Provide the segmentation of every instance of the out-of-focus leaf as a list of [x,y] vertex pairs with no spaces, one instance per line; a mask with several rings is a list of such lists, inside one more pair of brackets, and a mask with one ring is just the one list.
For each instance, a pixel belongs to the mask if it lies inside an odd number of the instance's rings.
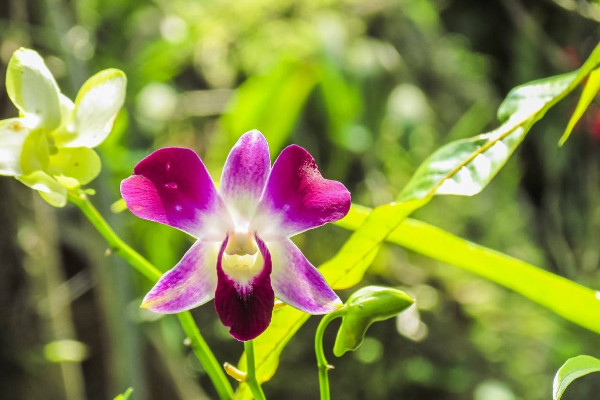
[[115,400],[128,400],[133,392],[133,388],[129,388],[122,394],[120,394],[113,399]]
[[563,145],[569,137],[573,129],[588,107],[593,100],[600,89],[600,69],[596,69],[590,73],[577,105],[559,142],[559,146]]
[[362,344],[364,337],[369,326],[375,322],[385,320],[393,317],[414,303],[414,300],[405,293],[397,289],[386,287],[372,286],[368,286],[358,290],[349,297],[345,304],[345,312],[342,318],[342,322],[338,331],[335,342],[333,351],[336,356],[340,357],[348,351],[354,351]]
[[600,372],[600,359],[585,355],[581,355],[569,359],[560,367],[555,376],[553,384],[553,400],[560,400],[564,392],[573,381],[579,378],[594,372]]
[[329,135],[336,144],[349,150],[357,152],[363,152],[371,146],[372,139],[367,132],[358,128],[355,124],[356,119],[360,113],[361,105],[361,98],[357,86],[352,86],[347,83],[339,68],[326,61],[321,64],[319,84],[328,116]]
[[80,362],[84,360],[88,357],[88,349],[85,344],[76,340],[65,339],[51,342],[44,346],[44,356],[48,361],[57,363],[68,362]]
[[[600,302],[598,292],[540,268],[496,251],[465,240],[434,226],[412,219],[405,219],[386,239],[389,243],[394,243],[421,254],[471,272],[514,291],[524,296],[566,319],[599,334],[600,332]],[[335,223],[349,230],[359,229],[363,221],[371,215],[369,208],[354,205],[347,217]]]
[[276,155],[285,144],[317,80],[317,72],[314,66],[296,61],[284,60],[267,74],[254,76],[249,79],[240,86],[221,121],[224,134],[216,138],[210,150],[206,154],[215,162],[222,163],[225,159],[230,148],[244,132],[254,129],[258,129],[266,136],[272,155]]
[[11,100],[27,120],[29,127],[42,127],[48,130],[52,130],[59,126],[61,119],[59,100],[59,89],[54,78],[46,66],[40,55],[36,51],[20,48],[13,53],[8,65],[6,79],[6,90]]

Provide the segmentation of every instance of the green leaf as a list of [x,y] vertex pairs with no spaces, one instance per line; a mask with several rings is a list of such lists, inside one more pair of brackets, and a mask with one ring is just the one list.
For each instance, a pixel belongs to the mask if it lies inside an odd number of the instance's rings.
[[553,400],[560,400],[564,392],[573,381],[579,378],[594,372],[600,372],[600,360],[591,356],[583,355],[578,356],[568,360],[560,367],[555,376],[553,384]]
[[375,208],[359,229],[350,237],[334,257],[323,264],[319,269],[330,285],[335,289],[343,289],[351,287],[359,283],[378,252],[388,233],[394,229],[413,211],[423,206],[428,200],[424,199],[405,202],[388,204]]
[[[386,238],[388,242],[397,244],[418,253],[468,271],[514,291],[535,302],[562,317],[594,332],[600,333],[600,293],[538,267],[493,250],[463,239],[434,226],[412,219],[406,219]],[[339,226],[352,230],[359,229],[361,225],[370,215],[370,208],[354,205],[347,217],[337,222]]]
[[[124,73],[117,69],[108,69],[99,72],[88,79],[81,88],[77,96],[70,121],[58,132],[53,135],[57,147],[85,147],[92,148],[97,146],[103,142],[111,131],[115,117],[124,103],[127,79]],[[68,103],[63,100],[63,109],[68,109]]]
[[565,74],[538,80],[521,85],[511,90],[500,106],[498,112],[498,120],[504,121],[521,109],[530,107],[534,108],[540,106],[549,108],[570,92],[587,76],[600,65],[600,44],[598,44],[584,63],[578,70]]
[[72,189],[88,183],[96,177],[100,173],[101,167],[101,162],[99,157],[95,151],[89,148],[83,147],[77,148],[60,148],[57,153],[50,156],[49,171],[59,182],[68,189]]
[[133,392],[133,388],[128,388],[124,393],[119,395],[114,398],[114,400],[128,400],[131,395]]
[[57,181],[45,172],[39,170],[27,175],[15,177],[20,181],[31,188],[38,191],[41,197],[51,205],[55,207],[64,207],[67,202],[67,190]]
[[16,176],[22,174],[21,159],[22,152],[25,141],[30,131],[25,127],[21,118],[15,118],[0,121],[0,175]]
[[37,52],[24,48],[20,48],[13,53],[8,65],[6,79],[6,89],[9,97],[27,121],[27,126],[31,128],[40,127],[51,131],[60,125],[61,119],[59,100],[59,89],[54,78]]
[[558,95],[568,89],[578,76],[580,70],[576,70],[566,74],[540,79],[518,86],[511,90],[500,106],[497,112],[498,119],[503,122],[507,120],[513,115],[524,108],[529,108],[534,112],[553,100]]
[[573,129],[597,94],[600,89],[600,69],[597,69],[591,72],[585,85],[577,105],[562,136],[559,141],[559,146],[563,145],[569,137]]
[[356,350],[362,343],[367,330],[372,323],[385,320],[393,317],[407,308],[415,301],[402,291],[387,287],[369,286],[360,289],[350,296],[344,306],[345,313],[343,314],[342,321],[336,337],[333,352],[337,357],[341,357],[345,352]]
[[483,190],[504,165],[524,138],[532,123],[530,112],[513,114],[507,122],[494,131],[471,138],[454,141],[444,146],[423,162],[399,196],[398,201],[428,198],[434,195],[457,195],[470,196],[478,193]]

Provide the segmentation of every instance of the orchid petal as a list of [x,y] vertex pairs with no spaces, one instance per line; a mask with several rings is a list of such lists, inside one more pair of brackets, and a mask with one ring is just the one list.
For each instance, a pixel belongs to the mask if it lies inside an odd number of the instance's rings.
[[251,224],[261,238],[266,241],[278,240],[327,223],[339,220],[347,214],[351,203],[350,194],[343,184],[339,182],[325,179],[321,175],[312,156],[304,149],[295,144],[284,149],[274,164],[256,214]]
[[157,313],[175,313],[187,310],[202,305],[213,298],[217,284],[217,279],[215,267],[220,246],[219,242],[205,242],[199,240],[190,248],[176,266],[164,274],[145,297],[141,306]]
[[88,183],[94,179],[100,173],[101,167],[101,162],[99,157],[95,151],[89,148],[83,147],[78,148],[59,148],[57,153],[49,155],[49,172],[64,186],[68,188],[74,188]]
[[44,200],[54,207],[64,207],[67,202],[67,189],[64,187],[52,177],[46,173],[40,170],[24,176],[19,176],[15,178],[29,187],[37,191]]
[[21,48],[14,52],[9,62],[6,75],[6,89],[10,99],[19,110],[24,118],[28,120],[28,127],[41,127],[51,131],[60,125],[61,119],[59,100],[59,89],[54,78],[39,54],[32,50]]
[[[111,131],[115,117],[124,103],[127,78],[124,73],[117,69],[108,69],[99,72],[88,79],[81,88],[75,101],[71,120],[63,130],[55,135],[55,139],[58,146],[67,147],[96,147],[104,141]],[[69,105],[64,101],[63,109]]]
[[224,167],[220,183],[220,191],[236,221],[236,226],[247,223],[254,214],[270,172],[270,160],[268,143],[262,134],[258,130],[253,130],[242,135],[230,152]]
[[22,119],[17,118],[0,121],[0,175],[4,175],[13,176],[22,175],[21,158],[22,153],[25,142],[30,131],[24,125]]
[[302,311],[312,314],[323,314],[331,312],[341,307],[342,303],[336,293],[332,290],[318,270],[310,263],[292,241],[287,239],[277,242],[268,242],[267,246],[270,252],[273,266],[271,276],[272,285],[277,298],[290,305]]
[[221,247],[217,263],[217,273],[218,281],[215,296],[215,308],[223,325],[230,327],[230,334],[238,340],[243,341],[252,340],[266,330],[270,322],[274,303],[274,294],[269,276],[272,268],[270,255],[265,245],[261,240],[257,238],[257,244],[263,260],[263,266],[259,273],[248,281],[238,282],[226,274],[223,268],[223,256],[228,240],[227,238]]
[[191,149],[171,147],[157,150],[138,163],[134,169],[134,175],[121,182],[121,193],[129,209],[138,217],[172,226],[200,239],[222,241],[228,231],[232,229],[233,223],[216,189],[212,180],[200,158]]

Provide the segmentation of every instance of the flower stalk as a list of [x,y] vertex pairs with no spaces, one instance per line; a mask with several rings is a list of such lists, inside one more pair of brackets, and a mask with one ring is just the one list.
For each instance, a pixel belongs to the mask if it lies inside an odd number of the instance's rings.
[[330,400],[330,393],[328,375],[328,371],[334,368],[333,366],[329,365],[324,354],[323,345],[323,338],[324,332],[329,323],[335,319],[343,316],[346,311],[344,307],[324,316],[321,320],[317,328],[315,335],[315,353],[317,361],[319,376],[320,400]]
[[[78,207],[108,243],[112,251],[117,253],[133,267],[150,281],[154,283],[161,277],[161,273],[157,268],[123,241],[112,229],[84,193],[79,193],[68,192],[68,199],[71,203]],[[230,400],[233,395],[233,390],[231,385],[211,350],[203,338],[189,311],[176,314],[185,333],[190,340],[193,352],[203,366],[216,389],[221,400]]]
[[264,393],[256,377],[255,368],[255,362],[253,342],[252,340],[244,342],[244,348],[246,353],[247,367],[247,373],[245,381],[248,385],[253,395],[255,400],[266,400]]

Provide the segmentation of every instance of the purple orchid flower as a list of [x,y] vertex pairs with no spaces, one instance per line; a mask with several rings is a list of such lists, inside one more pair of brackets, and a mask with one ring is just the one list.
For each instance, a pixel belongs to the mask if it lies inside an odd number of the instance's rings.
[[254,130],[244,134],[230,152],[224,167],[219,190],[215,186],[202,161],[192,150],[184,148],[165,148],[155,151],[137,164],[133,175],[122,182],[121,193],[129,209],[138,217],[169,225],[194,236],[197,240],[174,268],[165,273],[144,299],[142,307],[158,313],[176,313],[202,305],[214,297],[216,310],[223,324],[230,328],[230,335],[241,341],[251,340],[264,331],[270,323],[275,297],[296,308],[311,314],[326,314],[338,308],[343,304],[321,275],[289,238],[299,233],[342,218],[347,214],[351,203],[350,194],[342,183],[322,178],[312,156],[304,148],[294,145],[284,148],[271,169],[268,144],[261,132]]

